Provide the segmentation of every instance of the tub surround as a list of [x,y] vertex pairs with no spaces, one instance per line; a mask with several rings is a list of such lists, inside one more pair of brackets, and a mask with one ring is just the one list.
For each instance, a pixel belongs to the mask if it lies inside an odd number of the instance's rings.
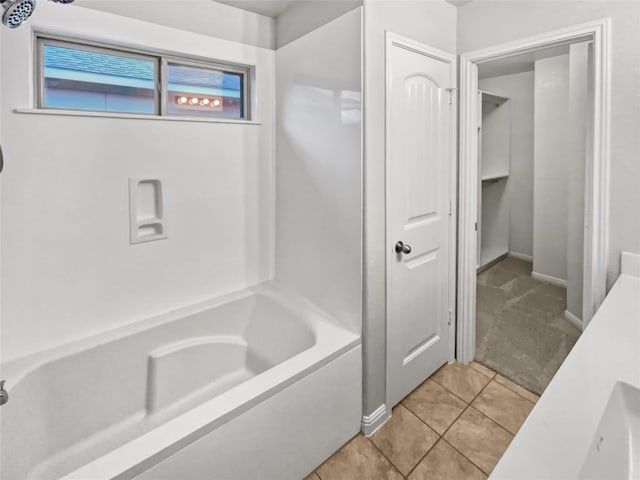
[[636,388],[640,387],[640,301],[640,256],[623,252],[621,274],[600,308],[551,382],[492,474],[491,479],[556,479],[579,478],[581,470],[616,382],[624,382]]
[[[1,326],[1,363],[64,344],[263,282],[274,278],[275,156],[274,130],[275,51],[72,5],[60,8],[52,2],[39,2],[37,12],[26,27],[13,30],[0,28],[2,82],[0,86],[3,147],[7,163],[2,174],[0,233],[2,301],[0,306]],[[258,124],[239,124],[155,119],[18,114],[14,110],[33,106],[33,30],[38,31],[188,57],[208,59],[256,67],[251,109]],[[164,180],[163,220],[170,222],[167,240],[130,245],[129,178]],[[149,16],[170,15],[165,8],[151,9],[136,1],[138,11],[148,10]]]
[[357,333],[362,331],[362,194],[361,55],[361,9],[355,9],[276,50],[276,236],[275,277],[297,291]]

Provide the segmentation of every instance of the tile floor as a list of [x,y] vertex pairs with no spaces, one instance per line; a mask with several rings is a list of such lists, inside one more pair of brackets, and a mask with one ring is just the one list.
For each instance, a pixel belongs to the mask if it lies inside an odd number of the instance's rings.
[[360,434],[355,437],[307,477],[308,480],[385,480],[389,479],[440,480],[486,479],[493,469],[537,401],[537,396],[478,363],[469,365],[451,364],[443,367],[412,392],[394,408],[392,417],[369,439]]

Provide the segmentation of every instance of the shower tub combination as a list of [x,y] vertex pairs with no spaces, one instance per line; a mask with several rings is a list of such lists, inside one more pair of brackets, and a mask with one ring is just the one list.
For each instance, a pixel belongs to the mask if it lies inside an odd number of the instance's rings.
[[361,429],[361,338],[276,281],[266,283],[2,365],[2,370],[11,399],[0,411],[1,479],[202,479],[300,479]]

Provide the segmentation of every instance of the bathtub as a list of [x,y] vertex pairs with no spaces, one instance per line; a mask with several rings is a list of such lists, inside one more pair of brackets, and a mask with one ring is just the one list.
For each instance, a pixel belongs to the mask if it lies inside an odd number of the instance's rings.
[[5,479],[190,479],[301,479],[361,428],[361,338],[285,287],[272,281],[2,365],[2,375],[11,399],[0,411],[0,478]]

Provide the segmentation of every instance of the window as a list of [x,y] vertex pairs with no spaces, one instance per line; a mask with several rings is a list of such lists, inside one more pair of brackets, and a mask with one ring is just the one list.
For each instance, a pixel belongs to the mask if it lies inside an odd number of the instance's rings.
[[189,66],[169,62],[167,68],[167,113],[172,114],[201,115],[235,118],[243,118],[244,104],[244,86],[245,76],[241,73]]
[[247,99],[249,68],[153,55],[42,37],[39,39],[38,108],[133,113],[155,115],[190,115],[239,119],[248,119]]
[[42,108],[71,109],[114,112],[145,113],[157,114],[157,89],[158,65],[156,59],[101,49],[44,40],[42,47]]

